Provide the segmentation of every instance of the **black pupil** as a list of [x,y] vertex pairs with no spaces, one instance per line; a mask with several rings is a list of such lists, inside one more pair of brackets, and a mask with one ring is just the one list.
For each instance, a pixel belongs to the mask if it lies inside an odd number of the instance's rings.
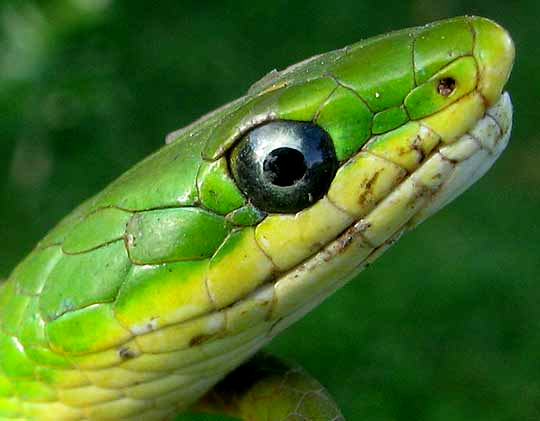
[[263,166],[264,174],[265,178],[270,182],[275,185],[284,187],[292,185],[303,177],[307,169],[304,157],[302,153],[294,148],[282,147],[274,150],[265,158]]

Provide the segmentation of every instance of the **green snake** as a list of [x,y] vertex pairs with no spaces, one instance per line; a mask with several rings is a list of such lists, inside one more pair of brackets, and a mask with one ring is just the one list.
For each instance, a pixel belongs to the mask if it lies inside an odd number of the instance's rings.
[[73,211],[45,236],[0,286],[0,420],[166,420],[188,409],[222,413],[248,420],[344,420],[343,416],[325,389],[298,366],[257,352],[281,331],[312,309],[384,252],[398,238],[457,196],[488,170],[505,147],[511,132],[512,106],[508,94],[503,91],[514,61],[514,46],[508,33],[492,21],[477,17],[461,17],[382,35],[309,59],[281,71],[273,71],[252,86],[245,95],[169,135],[165,145]]

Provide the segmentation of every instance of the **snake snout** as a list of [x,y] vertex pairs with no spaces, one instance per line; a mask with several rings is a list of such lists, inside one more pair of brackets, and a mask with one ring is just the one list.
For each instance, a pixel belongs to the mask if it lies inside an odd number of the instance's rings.
[[496,23],[485,18],[475,17],[470,20],[474,33],[474,47],[473,54],[478,64],[479,75],[478,84],[478,90],[486,101],[488,107],[493,105],[500,96],[511,72],[515,54],[515,49],[513,41],[508,32]]

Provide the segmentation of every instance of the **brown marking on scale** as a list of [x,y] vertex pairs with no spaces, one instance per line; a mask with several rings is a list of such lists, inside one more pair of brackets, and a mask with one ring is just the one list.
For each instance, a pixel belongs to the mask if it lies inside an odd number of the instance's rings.
[[407,154],[410,152],[410,148],[406,146],[399,145],[396,150],[398,156],[402,156]]
[[426,156],[423,149],[422,148],[422,138],[418,135],[416,135],[411,145],[412,149],[416,151],[419,154],[420,158],[419,162],[422,162],[426,157]]
[[[355,239],[360,234],[355,230],[354,226],[349,227],[338,239],[337,247],[337,251],[336,255],[344,252],[350,244],[352,244]],[[329,255],[323,257],[326,262],[331,260],[335,256]]]
[[274,284],[272,292],[272,297],[269,303],[269,304],[266,315],[265,316],[264,321],[270,321],[272,318],[272,314],[273,310],[277,304],[278,300],[278,299],[275,292],[275,284]]
[[[263,308],[267,307],[269,305],[273,302],[273,299],[269,299],[271,300],[258,300],[258,305]],[[240,314],[248,313],[247,309]]]
[[[326,256],[323,256],[323,260],[327,262],[331,260],[336,256],[346,251],[350,245],[356,241],[362,241],[365,245],[369,247],[374,248],[370,243],[363,235],[364,231],[371,226],[371,224],[360,221],[355,224],[351,226],[346,230],[337,238],[336,242],[336,246],[334,250],[327,251]],[[359,261],[357,266],[360,266],[364,262],[363,261]]]
[[[442,173],[435,173],[431,178],[431,180],[441,180],[443,176]],[[429,190],[435,191],[439,190],[440,187],[436,187]]]
[[190,339],[188,346],[191,347],[197,346],[203,343],[208,341],[216,336],[215,334],[202,334],[200,335],[194,336],[194,337]]
[[443,152],[438,152],[438,153],[444,161],[448,162],[454,166],[458,164],[459,162],[458,160],[449,158],[442,153]]
[[439,188],[435,189],[430,188],[426,185],[421,183],[415,183],[417,189],[413,195],[410,198],[407,204],[407,207],[411,208],[411,209],[415,207],[416,203],[421,199],[427,196],[432,196],[438,189]]
[[137,352],[134,350],[126,346],[123,346],[118,349],[118,356],[123,360],[127,360],[135,358],[137,356]]
[[363,189],[362,193],[359,195],[358,200],[359,205],[364,206],[373,200],[373,190],[372,192],[373,187],[380,175],[383,170],[380,169],[374,173],[368,180],[363,181],[361,186]]

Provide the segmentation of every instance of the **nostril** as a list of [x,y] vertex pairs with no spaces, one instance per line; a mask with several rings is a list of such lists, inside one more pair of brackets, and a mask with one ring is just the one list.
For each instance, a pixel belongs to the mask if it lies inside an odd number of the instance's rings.
[[437,88],[439,94],[443,96],[448,97],[455,89],[456,83],[455,79],[451,78],[452,77],[448,77],[440,80],[439,81]]

